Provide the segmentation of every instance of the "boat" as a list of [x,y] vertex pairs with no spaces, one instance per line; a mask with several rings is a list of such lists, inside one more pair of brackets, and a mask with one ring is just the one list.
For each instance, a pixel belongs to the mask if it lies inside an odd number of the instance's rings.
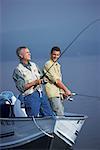
[[0,149],[18,149],[16,150],[25,149],[39,149],[43,150],[43,149],[47,150],[62,149],[66,149],[67,147],[70,149],[72,148],[75,143],[79,133],[87,117],[87,115],[66,113],[64,116],[57,116],[51,117],[53,116],[43,117],[37,117],[35,118],[34,116],[30,117],[18,117],[11,115],[13,116],[0,116]]

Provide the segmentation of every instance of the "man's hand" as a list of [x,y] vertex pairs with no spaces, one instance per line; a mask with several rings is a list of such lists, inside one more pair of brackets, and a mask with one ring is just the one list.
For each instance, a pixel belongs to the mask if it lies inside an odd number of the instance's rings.
[[39,85],[42,84],[42,79],[39,79],[35,80],[35,85]]
[[64,92],[63,95],[64,100],[65,99],[69,96],[72,96],[72,94],[70,90],[68,90]]

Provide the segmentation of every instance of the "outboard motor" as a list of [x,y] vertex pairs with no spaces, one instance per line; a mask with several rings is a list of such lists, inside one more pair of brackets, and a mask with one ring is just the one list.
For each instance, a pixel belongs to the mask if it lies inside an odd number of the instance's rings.
[[3,118],[8,118],[9,117],[11,108],[10,109],[11,105],[10,103],[7,99],[3,98],[0,98],[0,117]]
[[1,93],[0,96],[0,117],[3,118],[14,117],[13,108],[12,104],[11,106],[12,102],[11,98],[13,93],[9,91],[5,91]]
[[27,115],[25,111],[25,107],[24,109],[21,104],[23,101],[22,96],[18,97],[22,100],[20,100],[14,96],[14,94],[10,91],[3,91],[0,95],[0,116],[1,118],[16,117],[27,117]]

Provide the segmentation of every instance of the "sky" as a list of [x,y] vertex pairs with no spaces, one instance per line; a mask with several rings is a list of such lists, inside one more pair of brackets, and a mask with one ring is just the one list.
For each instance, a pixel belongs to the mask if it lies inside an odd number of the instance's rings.
[[[0,0],[1,13],[0,14],[0,54],[0,60],[5,62],[6,61],[13,61],[17,59],[16,56],[16,48],[20,46],[26,46],[31,50],[33,58],[48,57],[51,49],[54,46],[58,46],[60,47],[62,51],[66,48],[77,34],[87,25],[91,22],[96,19],[100,19],[100,1],[98,0],[42,0]],[[99,25],[100,27],[100,21],[93,25],[86,31],[74,42],[72,46],[69,50],[70,51],[63,55],[66,56],[89,55],[100,54],[100,30]]]

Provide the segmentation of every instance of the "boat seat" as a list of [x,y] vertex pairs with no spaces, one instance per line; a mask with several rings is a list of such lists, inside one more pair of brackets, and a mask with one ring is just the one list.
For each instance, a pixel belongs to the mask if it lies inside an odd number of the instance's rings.
[[25,111],[25,108],[21,108],[21,101],[18,99],[17,99],[14,106],[14,111],[15,117],[27,117],[27,115]]

